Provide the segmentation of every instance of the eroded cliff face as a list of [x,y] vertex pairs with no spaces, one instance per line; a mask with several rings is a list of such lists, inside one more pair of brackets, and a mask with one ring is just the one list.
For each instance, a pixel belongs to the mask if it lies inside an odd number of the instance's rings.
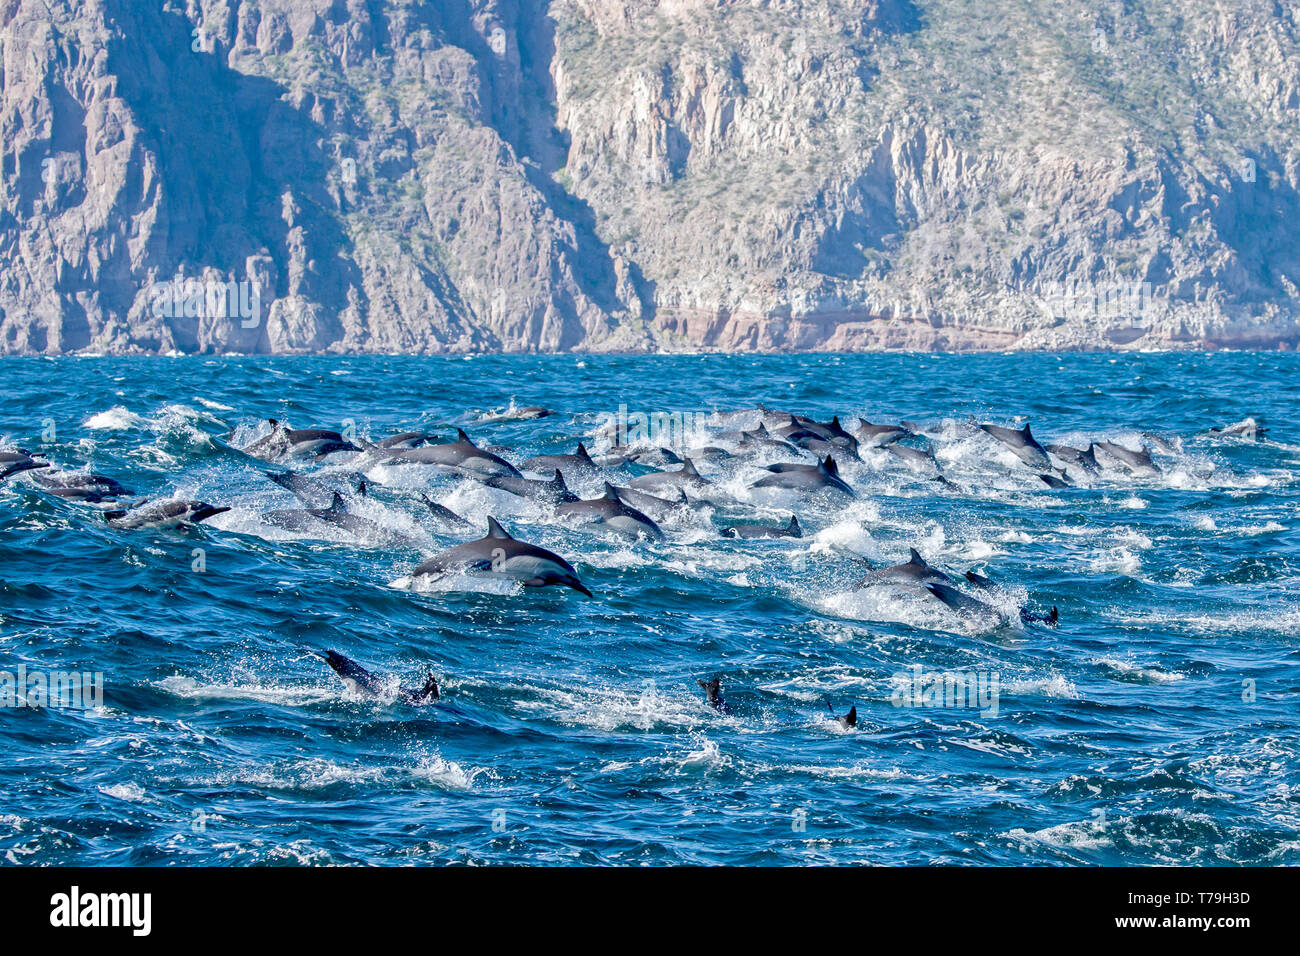
[[1300,337],[1300,18],[1292,4],[1146,0],[1111,5],[1055,0],[980,4],[943,0],[1,0],[0,349],[5,352],[629,350],[633,349],[1106,348],[1293,345]]

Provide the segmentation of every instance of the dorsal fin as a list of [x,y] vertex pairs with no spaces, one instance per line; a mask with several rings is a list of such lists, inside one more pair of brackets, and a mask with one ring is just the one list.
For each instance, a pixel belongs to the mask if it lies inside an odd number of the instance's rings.
[[838,475],[838,468],[836,463],[832,456],[828,455],[822,464],[825,471],[830,475]]
[[1021,434],[1027,439],[1032,440],[1033,436],[1032,436],[1030,431],[1030,427],[1027,422],[1021,430]]
[[793,515],[792,516],[786,529],[791,531],[796,530],[800,530],[800,525],[797,516]]
[[699,474],[694,464],[691,459],[688,457],[683,459],[683,465],[682,472],[687,475],[699,477]]
[[334,491],[328,512],[342,512],[346,510],[346,505],[340,493]]
[[575,457],[582,458],[590,463],[591,459],[588,451],[585,447],[584,443],[580,442],[575,452]]
[[924,559],[915,548],[909,548],[910,552],[909,563],[913,563],[923,565],[927,564]]
[[771,434],[768,431],[764,422],[760,421],[759,425],[754,431],[755,434],[761,437],[767,437]]
[[604,483],[604,497],[609,498],[619,498],[618,493],[614,486],[607,480]]
[[488,516],[488,531],[486,537],[494,539],[512,539],[512,536],[504,530],[494,517]]
[[472,441],[463,429],[457,428],[457,438],[459,442],[463,442],[467,444],[473,445]]
[[842,427],[838,417],[838,415],[834,415],[831,421],[827,427],[832,430],[837,431],[843,431]]
[[554,476],[549,483],[555,485],[558,489],[568,490],[562,473],[560,469],[556,467]]

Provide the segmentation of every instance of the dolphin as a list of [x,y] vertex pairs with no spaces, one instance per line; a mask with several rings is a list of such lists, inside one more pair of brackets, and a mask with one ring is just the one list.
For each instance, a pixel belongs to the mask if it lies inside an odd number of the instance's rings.
[[328,507],[332,500],[335,491],[316,479],[297,472],[287,471],[279,473],[266,472],[267,476],[272,482],[289,491],[301,502],[309,508],[317,508]]
[[350,513],[342,496],[336,492],[333,496],[329,507],[324,509],[314,509],[312,513],[329,524],[342,528],[361,540],[379,543],[393,543],[407,545],[412,543],[408,536],[387,528],[368,518]]
[[979,428],[1013,451],[1025,464],[1040,472],[1048,470],[1052,467],[1046,451],[1033,437],[1028,424],[1018,430],[991,424],[980,424]]
[[1248,417],[1240,422],[1222,427],[1212,427],[1209,433],[1226,437],[1237,437],[1253,441],[1263,437],[1268,431],[1254,417]]
[[291,445],[288,435],[288,429],[277,419],[271,418],[267,420],[271,427],[270,432],[240,449],[244,453],[252,457],[274,462],[279,460],[287,454]]
[[734,456],[725,449],[717,446],[706,445],[688,450],[687,454],[694,460],[700,460],[716,462],[730,459]]
[[329,507],[298,510],[294,509],[268,512],[262,516],[262,521],[287,530],[308,533],[318,533],[319,524],[340,528],[362,541],[378,544],[390,544],[408,545],[412,543],[408,536],[384,527],[368,518],[350,513],[340,493],[334,492]]
[[941,583],[927,583],[925,589],[947,607],[962,617],[984,627],[996,627],[1006,622],[1005,616],[998,608],[965,594],[949,584]]
[[682,458],[671,449],[660,447],[648,449],[635,450],[628,446],[616,446],[610,449],[611,454],[621,455],[624,463],[629,461],[650,467],[660,467],[671,465],[681,464]]
[[1101,441],[1095,443],[1094,447],[1101,450],[1111,458],[1119,462],[1133,473],[1146,476],[1161,474],[1161,470],[1153,461],[1149,453],[1145,448],[1138,451],[1110,442]]
[[574,501],[560,505],[555,511],[558,518],[576,518],[602,529],[606,529],[627,537],[647,537],[654,540],[661,540],[664,536],[662,531],[654,521],[642,512],[628,505],[620,499],[615,488],[605,481],[604,493],[601,498]]
[[387,457],[386,462],[393,464],[427,464],[474,477],[504,475],[517,478],[522,476],[516,468],[498,455],[476,446],[463,430],[457,428],[457,441],[448,443],[426,444],[412,449],[400,449]]
[[542,455],[527,459],[522,464],[523,469],[538,473],[549,473],[558,469],[569,479],[588,477],[598,474],[600,468],[591,458],[584,444],[580,442],[573,454]]
[[359,447],[336,431],[325,429],[287,429],[286,433],[289,443],[288,454],[293,457],[313,457],[318,459],[339,451],[361,451]]
[[552,504],[561,504],[579,501],[578,497],[569,490],[560,469],[556,468],[552,479],[544,481],[501,475],[495,475],[484,480],[484,485],[506,491],[517,496],[543,501]]
[[671,488],[665,487],[664,491],[676,495],[672,498],[659,497],[632,488],[609,485],[621,500],[632,507],[648,515],[657,522],[665,520],[687,503],[686,493],[680,488]]
[[0,451],[0,480],[25,471],[50,468],[50,463],[45,461],[39,461],[23,450],[18,449],[11,451]]
[[797,436],[791,440],[798,447],[812,453],[819,458],[830,455],[839,455],[843,459],[847,458],[855,460],[860,460],[855,442],[852,447],[816,436]]
[[854,704],[844,716],[838,716],[828,700],[826,702],[828,709],[836,722],[842,727],[846,729],[854,729],[857,725],[857,718],[856,707]]
[[33,471],[30,476],[35,484],[48,493],[67,500],[96,504],[108,501],[116,501],[124,497],[129,497],[132,493],[115,480],[102,475],[77,473],[59,471],[50,473]]
[[313,457],[318,459],[339,451],[361,451],[359,447],[336,431],[325,429],[291,429],[277,419],[266,419],[272,428],[270,432],[241,449],[245,454],[268,461],[278,461],[288,457]]
[[813,430],[819,427],[816,423],[809,420],[802,422],[791,414],[786,423],[771,430],[771,435],[793,444],[799,439],[812,438],[824,439],[825,435],[818,430]]
[[421,493],[419,497],[433,515],[438,522],[451,527],[460,532],[473,531],[473,524],[446,507],[433,501],[426,495]]
[[1044,473],[1036,476],[1050,488],[1055,489],[1061,489],[1071,487],[1070,483],[1062,477],[1048,473]]
[[914,437],[914,433],[901,426],[874,424],[863,418],[856,434],[860,446],[879,448],[886,446],[907,438]]
[[376,443],[376,447],[388,449],[411,449],[425,445],[434,440],[436,436],[425,432],[408,431],[399,433],[383,439]]
[[542,406],[528,406],[521,408],[509,408],[502,410],[493,410],[482,415],[478,420],[485,423],[495,422],[535,420],[553,415],[555,411]]
[[589,597],[594,596],[580,581],[574,568],[561,557],[541,547],[515,539],[501,527],[495,518],[488,517],[488,533],[483,538],[453,547],[436,555],[420,564],[412,573],[412,577],[437,577],[458,572],[501,577],[521,582],[526,587],[560,585],[580,592]]
[[712,482],[702,477],[697,470],[692,460],[688,457],[684,460],[682,469],[674,471],[659,471],[633,478],[627,483],[627,487],[637,490],[648,491],[673,488],[699,490],[712,486]]
[[891,443],[884,446],[884,450],[905,462],[912,470],[922,472],[939,469],[933,446],[928,445],[924,451],[898,444]]
[[774,438],[760,422],[758,429],[751,431],[741,431],[737,441],[738,447],[747,451],[757,451],[765,448],[788,453],[797,453],[800,449],[788,442]]
[[1092,446],[1083,450],[1060,444],[1050,444],[1045,447],[1050,455],[1069,465],[1075,466],[1090,474],[1100,473],[1100,466],[1096,459]]
[[796,516],[792,516],[789,523],[784,527],[771,527],[759,525],[747,524],[732,525],[722,529],[722,536],[732,538],[779,538],[783,537],[802,538],[802,529]]
[[[1006,589],[990,578],[973,571],[968,570],[965,575],[966,580],[971,584],[981,590],[1003,597],[1008,596]],[[1040,623],[1053,627],[1057,626],[1059,619],[1059,609],[1054,605],[1047,614],[1037,614],[1022,605],[1018,610],[1022,621],[1027,624],[1034,623]]]
[[432,671],[428,672],[423,686],[419,688],[398,685],[394,688],[394,681],[374,674],[356,662],[332,650],[327,650],[324,654],[308,649],[310,653],[327,663],[352,693],[387,700],[395,691],[397,699],[409,704],[421,704],[440,699],[440,692],[436,678]]
[[855,589],[877,584],[891,584],[902,585],[951,584],[951,578],[940,570],[929,565],[915,548],[911,548],[908,562],[881,569],[872,570],[855,585]]
[[771,488],[793,490],[812,493],[839,493],[855,499],[857,494],[839,475],[838,468],[833,457],[828,455],[824,460],[819,460],[816,465],[780,464],[766,466],[766,470],[774,473],[751,484],[751,489]]
[[115,528],[127,530],[146,528],[160,528],[167,529],[193,526],[217,514],[232,510],[228,507],[211,505],[205,502],[175,499],[163,499],[136,505],[132,508],[106,511],[104,516],[108,524]]
[[719,678],[715,677],[708,681],[697,680],[697,684],[705,691],[707,704],[721,714],[730,715],[733,711],[721,695],[721,687]]

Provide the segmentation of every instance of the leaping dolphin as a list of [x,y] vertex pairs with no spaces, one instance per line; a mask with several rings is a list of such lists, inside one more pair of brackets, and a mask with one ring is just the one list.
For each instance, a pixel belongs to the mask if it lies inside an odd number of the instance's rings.
[[998,608],[965,594],[949,584],[941,583],[929,583],[925,585],[927,591],[947,607],[962,617],[984,627],[996,627],[1006,622],[1006,617]]
[[1144,476],[1158,475],[1162,472],[1154,462],[1146,448],[1136,451],[1112,442],[1098,441],[1093,447],[1101,450],[1112,459],[1117,461],[1133,473]]
[[1075,466],[1090,474],[1096,474],[1100,472],[1100,466],[1096,459],[1092,446],[1083,450],[1060,444],[1050,444],[1045,447],[1050,455],[1064,462],[1069,466]]
[[692,460],[688,457],[684,460],[682,469],[674,471],[661,471],[644,475],[631,479],[627,486],[635,490],[650,491],[675,488],[683,490],[689,489],[699,491],[712,487],[712,483],[699,474]]
[[591,458],[584,444],[580,442],[573,454],[539,455],[526,460],[521,464],[525,470],[545,474],[558,469],[569,479],[590,477],[599,473],[599,467]]
[[[498,455],[476,446],[463,430],[457,428],[457,441],[448,443],[427,444],[411,449],[401,449],[385,458],[387,464],[426,464],[477,477],[487,477],[504,475],[517,478],[523,477],[516,468]],[[375,452],[374,446],[368,450]]]
[[856,498],[856,492],[840,477],[834,457],[828,455],[824,460],[820,460],[816,465],[780,464],[765,466],[765,469],[774,473],[751,484],[751,489],[785,489],[817,494],[836,493]]
[[412,573],[412,577],[438,577],[457,572],[506,578],[517,581],[527,587],[558,585],[573,589],[590,597],[594,596],[579,579],[575,570],[567,561],[549,550],[514,538],[502,528],[495,518],[488,517],[488,533],[483,538],[456,546],[440,553],[420,564]]
[[1011,450],[1022,461],[1031,468],[1041,472],[1049,470],[1051,465],[1047,452],[1033,437],[1028,424],[1018,430],[991,424],[980,424],[979,428],[993,437]]
[[657,522],[667,520],[680,508],[687,504],[686,493],[680,488],[663,488],[665,492],[674,495],[670,498],[659,497],[633,488],[609,485],[625,503],[647,515]]
[[908,561],[894,566],[872,570],[855,585],[855,589],[877,584],[925,585],[934,583],[951,584],[951,578],[942,571],[929,565],[915,548],[911,548]]
[[77,473],[59,471],[49,472],[32,471],[31,478],[35,484],[48,493],[67,500],[93,504],[119,500],[133,494],[114,479],[102,475]]
[[634,538],[645,537],[660,541],[664,536],[658,525],[645,514],[622,501],[613,486],[606,481],[602,497],[590,500],[578,500],[560,505],[555,511],[558,518],[575,518],[602,529],[606,529],[621,535]]
[[438,700],[441,696],[436,678],[432,671],[428,672],[423,686],[418,688],[400,685],[394,686],[394,680],[379,677],[356,662],[332,650],[327,650],[324,654],[308,649],[310,653],[327,663],[352,693],[386,700],[395,693],[397,699],[409,704],[420,704]]
[[213,516],[231,510],[225,506],[216,506],[200,501],[166,499],[139,504],[132,508],[106,511],[104,516],[108,524],[115,528],[129,530],[144,528],[156,528],[167,529],[193,526]]
[[923,451],[904,445],[891,443],[883,447],[886,452],[902,460],[914,471],[923,473],[938,470],[938,465],[933,446],[928,444]]
[[874,424],[863,418],[862,423],[856,431],[856,436],[861,446],[880,448],[894,443],[906,438],[914,437],[914,433],[901,426]]
[[460,532],[473,531],[473,524],[446,507],[432,500],[426,495],[421,493],[420,498],[437,521]]
[[340,451],[361,451],[359,447],[336,431],[325,429],[291,429],[277,419],[266,419],[271,426],[271,432],[241,449],[245,454],[273,462],[288,457],[313,457],[318,459]]
[[34,456],[22,449],[0,451],[0,481],[12,475],[27,471],[48,468],[52,467],[49,462],[36,460]]
[[494,475],[484,481],[485,485],[502,490],[514,495],[542,501],[553,505],[579,501],[578,497],[570,491],[559,468],[556,468],[552,479],[543,481],[504,475]]

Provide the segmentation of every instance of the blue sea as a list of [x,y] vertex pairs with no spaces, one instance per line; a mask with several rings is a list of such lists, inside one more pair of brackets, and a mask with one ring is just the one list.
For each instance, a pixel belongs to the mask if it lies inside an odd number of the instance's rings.
[[[102,673],[102,700],[90,707],[0,706],[0,859],[18,865],[764,864],[1161,864],[1300,864],[1300,357],[1291,354],[1200,354],[37,358],[0,360],[0,444],[43,452],[54,466],[115,477],[137,497],[188,496],[232,508],[191,530],[114,530],[97,507],[50,496],[23,474],[0,483],[0,671]],[[435,468],[391,466],[345,453],[292,465],[344,493],[351,509],[401,536],[401,544],[282,530],[261,520],[266,511],[302,507],[264,473],[283,469],[239,452],[275,419],[371,439],[418,428],[452,441],[458,427],[516,464],[537,453],[609,448],[606,427],[622,410],[683,421],[683,444],[728,446],[703,416],[758,405],[829,421],[914,422],[949,486],[886,451],[866,449],[838,464],[855,500],[761,499],[749,488],[766,459],[738,456],[698,462],[718,492],[665,518],[663,542],[627,541],[563,523],[546,506]],[[479,579],[422,588],[409,574],[427,556],[482,534],[488,517],[569,560],[593,595]],[[1036,439],[1085,449],[1096,440],[1149,449],[1157,469],[1137,474],[1115,462],[1055,489],[971,422],[1031,426]],[[1005,612],[995,623],[952,610],[923,592],[860,583],[866,570],[905,562],[912,547],[969,595]],[[434,670],[444,696],[428,705],[350,691],[313,652],[331,649],[407,684]],[[803,538],[731,539],[718,532],[732,522],[783,525],[798,515]],[[913,694],[921,675],[978,680],[983,699]],[[473,522],[473,534],[452,534],[430,521],[421,493]],[[1270,429],[1256,441],[1209,431],[1252,417]],[[697,681],[718,677],[729,714],[708,707]],[[1059,610],[1058,627],[1020,621],[1018,607]],[[1000,582],[995,598],[965,586],[968,569]],[[609,469],[618,485],[652,468],[627,462]],[[513,411],[536,404],[555,414],[522,420]],[[856,728],[835,721],[856,706]]]

